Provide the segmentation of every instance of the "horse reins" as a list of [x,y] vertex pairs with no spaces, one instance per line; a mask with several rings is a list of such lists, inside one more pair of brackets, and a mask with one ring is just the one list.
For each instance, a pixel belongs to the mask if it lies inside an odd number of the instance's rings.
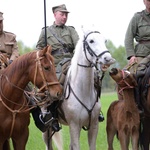
[[[13,102],[6,97],[3,93],[1,87],[0,85],[0,94],[8,101],[16,105],[21,106],[20,109],[16,110],[14,110],[7,106],[2,99],[0,95],[0,101],[4,106],[6,108],[11,112],[12,112],[13,116],[12,126],[11,127],[11,131],[9,137],[10,138],[12,134],[14,126],[16,114],[19,113],[23,113],[31,110],[31,109],[36,106],[34,106],[30,108],[23,110],[24,106],[28,106],[29,105],[25,105],[26,101],[23,102],[23,105],[21,105],[17,103]],[[37,55],[35,56],[37,56],[36,61],[36,68],[34,78],[34,84],[35,84],[37,72],[37,68],[39,67],[41,77],[42,77],[44,85],[40,88],[39,92],[40,91],[45,88],[47,89],[45,90],[48,90],[48,86],[55,85],[55,84],[59,84],[59,82],[47,82],[45,78],[44,73],[43,73],[41,64],[40,60],[44,58],[42,57],[39,58],[39,51],[37,51]],[[18,89],[22,91],[25,91],[19,87],[18,87],[10,82],[7,76],[5,76],[6,80],[13,86]],[[0,78],[2,81],[2,76],[3,76],[5,75],[1,74]],[[50,63],[52,64],[51,61]],[[49,95],[50,97],[50,94]]]
[[[83,42],[84,52],[86,58],[90,64],[91,65],[83,65],[78,63],[78,66],[85,67],[83,68],[95,67],[96,69],[96,71],[98,71],[97,64],[99,58],[106,53],[109,53],[109,51],[107,50],[98,55],[97,56],[88,44],[86,40],[89,35],[93,33],[99,33],[100,35],[100,32],[96,31],[92,32],[90,32],[85,38]],[[87,107],[78,97],[75,93],[71,86],[69,81],[68,80],[67,84],[69,87],[69,91],[72,92],[75,97],[78,101],[87,111],[89,115],[89,122],[88,127],[83,126],[82,128],[87,131],[88,130],[90,129],[91,120],[91,116],[92,110],[93,110],[95,105],[98,101],[98,100],[100,97],[101,93],[101,89],[97,89],[97,98],[95,102],[94,103],[94,104],[91,109],[87,108]],[[88,59],[87,54],[87,50],[88,52],[92,57],[95,56],[96,58],[96,62],[95,64]],[[98,84],[99,84],[101,80],[101,83],[105,73],[103,71],[102,74],[101,79],[99,75],[97,75],[97,80]],[[67,99],[69,96],[68,94]]]

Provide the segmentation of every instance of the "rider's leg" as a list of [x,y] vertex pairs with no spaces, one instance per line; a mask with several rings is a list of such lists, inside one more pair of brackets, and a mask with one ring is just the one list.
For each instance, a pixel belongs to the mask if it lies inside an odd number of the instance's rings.
[[[43,132],[44,132],[50,127],[52,127],[54,131],[58,131],[58,128],[55,128],[59,125],[56,125],[54,117],[53,117],[51,112],[46,110],[45,112],[42,112],[40,107],[36,105],[35,100],[35,99],[37,100],[41,99],[41,98],[37,96],[35,97],[28,96],[26,93],[25,95],[29,105],[29,107],[33,107],[34,108],[30,110],[31,113],[35,123],[36,127]],[[25,91],[31,92],[32,90],[32,86],[30,83],[26,86]]]

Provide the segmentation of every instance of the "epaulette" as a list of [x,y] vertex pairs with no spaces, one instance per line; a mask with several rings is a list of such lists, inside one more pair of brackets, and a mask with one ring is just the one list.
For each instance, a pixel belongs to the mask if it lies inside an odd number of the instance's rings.
[[70,27],[75,29],[75,27],[73,26],[67,26]]
[[142,11],[136,13],[138,14],[142,14],[143,13],[143,9]]
[[3,31],[8,34],[15,35],[14,33],[6,31]]
[[10,36],[12,36],[16,37],[16,35],[14,33],[6,31],[4,31],[4,33]]
[[[47,29],[49,26],[46,26]],[[44,29],[46,27],[41,28]]]

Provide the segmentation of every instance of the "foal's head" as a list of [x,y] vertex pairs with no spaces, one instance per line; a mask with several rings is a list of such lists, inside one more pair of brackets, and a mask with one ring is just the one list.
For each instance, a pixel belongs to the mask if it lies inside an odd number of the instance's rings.
[[121,70],[116,68],[112,68],[110,72],[109,73],[109,74],[111,77],[120,87],[124,87],[128,85],[129,86],[135,86],[133,87],[137,86],[137,84],[134,74],[131,74],[129,71],[125,70]]

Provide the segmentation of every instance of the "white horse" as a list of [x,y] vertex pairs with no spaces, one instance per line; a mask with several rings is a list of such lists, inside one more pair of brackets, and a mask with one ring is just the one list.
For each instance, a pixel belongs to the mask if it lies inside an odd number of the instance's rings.
[[[105,39],[100,32],[94,29],[95,28],[89,29],[82,28],[83,33],[78,42],[77,46],[76,46],[74,55],[71,61],[71,65],[67,73],[64,89],[64,95],[65,97],[59,109],[59,113],[61,113],[59,117],[59,123],[69,126],[71,143],[70,144],[70,150],[80,150],[80,143],[79,141],[81,129],[83,128],[88,131],[88,141],[90,150],[96,150],[96,140],[98,132],[98,117],[100,113],[101,107],[99,96],[94,86],[94,72],[99,69],[101,73],[107,70],[108,67],[115,61],[107,49],[105,45]],[[49,142],[47,138],[47,131],[43,135],[46,145],[48,145]],[[60,149],[64,149],[60,146],[61,142],[59,142]],[[47,150],[52,149],[52,147],[49,148],[47,147]],[[60,116],[64,115],[64,118]]]

